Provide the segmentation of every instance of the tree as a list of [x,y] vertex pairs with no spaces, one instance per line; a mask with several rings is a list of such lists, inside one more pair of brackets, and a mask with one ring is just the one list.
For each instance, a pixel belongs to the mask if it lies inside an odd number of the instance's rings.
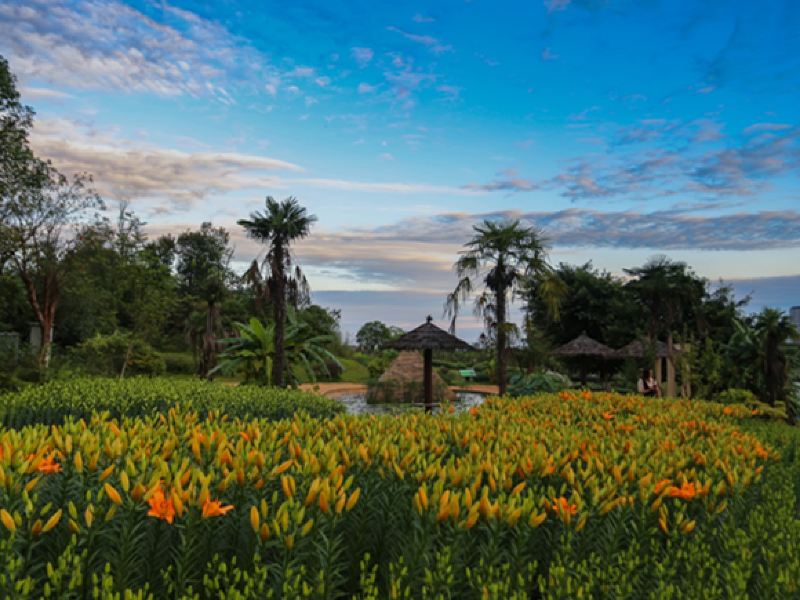
[[473,227],[475,234],[471,240],[465,244],[466,248],[454,265],[459,281],[453,292],[448,296],[445,307],[445,313],[452,317],[451,330],[455,330],[455,320],[462,302],[469,299],[480,279],[484,288],[475,299],[475,313],[483,317],[488,330],[494,330],[496,342],[496,371],[500,394],[504,394],[506,390],[506,374],[507,342],[509,335],[515,328],[507,322],[508,303],[523,289],[528,295],[541,294],[555,319],[563,290],[548,261],[545,242],[541,232],[534,228],[522,226],[519,220],[498,222],[485,219],[482,224]]
[[648,316],[647,330],[651,342],[655,342],[661,334],[666,336],[667,358],[671,365],[675,367],[674,352],[674,337],[679,325],[686,330],[690,321],[696,321],[698,308],[706,294],[708,284],[704,279],[697,277],[685,263],[672,261],[666,257],[660,256],[649,260],[644,266],[625,270],[633,279],[626,286],[634,295]]
[[0,258],[3,264],[10,263],[22,282],[34,316],[42,331],[42,337],[38,360],[40,368],[45,369],[49,362],[54,323],[61,296],[66,258],[74,245],[75,237],[65,236],[65,230],[76,225],[92,209],[102,208],[102,202],[91,186],[91,177],[86,174],[79,174],[70,179],[58,172],[52,164],[36,157],[28,146],[28,131],[32,124],[33,110],[21,105],[14,78],[10,72],[6,61],[0,56],[0,180]]
[[563,345],[583,333],[611,347],[619,347],[630,341],[630,330],[636,328],[636,307],[622,280],[613,276],[609,272],[598,270],[589,262],[579,266],[561,263],[555,272],[562,284],[564,292],[558,319],[553,319],[545,301],[538,294],[526,299],[526,316],[536,329],[546,335],[554,345]]
[[177,265],[176,269],[181,291],[205,303],[205,326],[202,338],[199,374],[204,377],[209,377],[216,361],[217,341],[217,334],[220,328],[220,320],[219,307],[227,292],[226,281],[230,274],[228,266],[233,253],[229,245],[229,234],[223,227],[214,228],[210,222],[204,222],[199,231],[186,231],[178,237],[176,245]]
[[766,308],[756,317],[755,329],[759,337],[761,348],[760,357],[767,402],[773,406],[779,402],[785,402],[788,398],[789,366],[784,346],[787,340],[792,339],[796,340],[799,334],[789,317],[776,309]]
[[393,333],[391,328],[382,322],[377,320],[364,323],[356,334],[356,342],[360,351],[366,353],[373,353],[380,349],[383,345],[396,337]]
[[267,249],[262,267],[267,273],[265,286],[273,309],[273,321],[275,329],[275,356],[272,366],[272,383],[280,388],[284,385],[287,364],[284,346],[287,302],[296,304],[299,297],[308,294],[308,285],[299,267],[292,269],[293,263],[291,248],[292,243],[309,235],[311,225],[316,221],[316,217],[309,214],[292,196],[280,202],[267,195],[265,202],[266,211],[251,213],[250,218],[237,221],[239,225],[245,228],[248,236],[266,245]]

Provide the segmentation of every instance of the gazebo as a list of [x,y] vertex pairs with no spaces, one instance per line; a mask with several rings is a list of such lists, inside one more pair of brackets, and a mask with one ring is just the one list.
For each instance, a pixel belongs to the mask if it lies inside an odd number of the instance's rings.
[[469,350],[474,349],[469,344],[440,328],[432,323],[432,317],[428,316],[425,323],[389,343],[385,347],[400,350],[423,350],[423,380],[425,412],[431,412],[433,408],[433,371],[432,360],[433,350]]
[[[616,354],[613,349],[593,339],[584,332],[581,335],[553,351],[554,356],[569,358],[598,358],[605,359],[616,358]],[[586,386],[587,374],[586,363],[582,363],[581,368],[582,384]]]
[[[667,344],[657,340],[653,343],[647,342],[640,339],[636,339],[614,353],[619,358],[624,359],[628,358],[643,359],[651,356],[655,359],[654,370],[655,377],[660,386],[664,381],[664,369],[662,366],[662,362],[669,357]],[[666,360],[666,395],[675,397],[676,389],[676,373],[675,366],[672,361]],[[673,344],[673,356],[677,355],[681,353],[681,348]]]

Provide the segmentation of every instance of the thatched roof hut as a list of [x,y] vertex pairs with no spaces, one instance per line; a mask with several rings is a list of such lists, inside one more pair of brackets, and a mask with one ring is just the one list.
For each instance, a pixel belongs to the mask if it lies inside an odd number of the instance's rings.
[[399,338],[388,343],[385,347],[401,350],[471,350],[472,346],[460,339],[444,330],[432,323],[432,317],[428,316],[425,323],[410,331]]
[[615,351],[611,348],[589,337],[584,331],[581,335],[553,351],[553,355],[564,357],[593,357],[610,358],[615,356]]
[[[417,402],[422,399],[424,388],[424,370],[423,357],[420,352],[407,350],[401,352],[379,379],[378,384],[372,387],[370,391],[370,399],[374,402],[402,403]],[[455,399],[455,395],[437,373],[432,373],[433,398],[434,402],[451,401]]]
[[432,362],[432,350],[468,350],[473,349],[470,345],[432,323],[432,317],[428,316],[425,323],[386,345],[386,347],[402,350],[423,350],[424,361],[422,366],[423,376],[423,394],[426,412],[432,412],[434,401],[434,384]]

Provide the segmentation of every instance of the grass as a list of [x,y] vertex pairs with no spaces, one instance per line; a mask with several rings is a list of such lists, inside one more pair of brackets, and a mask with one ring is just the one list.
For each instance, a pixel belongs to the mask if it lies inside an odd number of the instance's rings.
[[344,382],[359,383],[366,383],[369,379],[369,371],[364,365],[353,359],[345,358],[338,358],[344,369],[339,379]]

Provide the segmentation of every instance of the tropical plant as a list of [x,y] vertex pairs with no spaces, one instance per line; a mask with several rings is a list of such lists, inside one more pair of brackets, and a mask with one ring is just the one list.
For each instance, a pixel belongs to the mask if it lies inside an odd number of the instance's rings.
[[509,337],[516,332],[516,327],[508,321],[508,304],[524,289],[526,296],[538,295],[545,300],[552,317],[557,318],[562,292],[561,284],[547,260],[545,240],[541,232],[534,228],[523,226],[519,220],[509,221],[484,220],[480,225],[473,226],[474,236],[465,246],[454,266],[459,280],[453,292],[448,295],[444,312],[451,317],[451,330],[455,331],[455,321],[462,303],[468,299],[480,284],[483,288],[474,301],[475,314],[483,317],[489,334],[495,338],[497,382],[502,396],[506,391],[507,350]]
[[765,401],[772,406],[779,402],[785,402],[789,394],[789,365],[784,347],[788,340],[797,340],[800,335],[788,315],[776,309],[766,308],[757,316],[755,324],[755,330],[760,340],[760,350],[761,366],[765,388]]
[[274,355],[271,367],[271,384],[280,387],[284,386],[286,370],[286,351],[285,347],[287,303],[299,304],[299,299],[308,295],[308,287],[307,282],[299,267],[292,270],[293,262],[291,251],[292,243],[307,236],[317,217],[309,214],[292,196],[280,202],[267,195],[265,202],[266,208],[264,212],[251,213],[250,218],[237,221],[239,225],[245,228],[248,236],[266,245],[267,249],[262,267],[268,273],[264,289],[268,295],[273,309],[274,337]]
[[[274,365],[276,358],[276,328],[274,323],[264,324],[253,316],[247,324],[237,323],[238,337],[222,340],[229,345],[220,356],[220,364],[213,370],[233,374],[243,370],[245,377],[245,382],[268,386],[273,384]],[[303,374],[306,381],[316,381],[317,370],[329,376],[329,362],[341,370],[341,363],[325,346],[336,340],[332,334],[317,334],[309,324],[297,318],[296,313],[290,310],[287,315],[287,326],[285,331],[284,348],[287,364],[285,376],[289,384],[296,385],[300,383],[299,375]]]

